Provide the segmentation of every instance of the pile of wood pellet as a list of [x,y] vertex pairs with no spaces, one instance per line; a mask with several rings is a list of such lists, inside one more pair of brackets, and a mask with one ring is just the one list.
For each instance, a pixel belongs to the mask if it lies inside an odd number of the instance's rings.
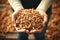
[[60,40],[60,18],[56,18],[58,19],[51,20],[48,25],[48,29],[46,30],[46,34],[45,34],[47,38],[45,39],[50,40]]
[[53,0],[52,7],[52,12],[51,19],[52,21],[55,17],[56,18],[60,17],[60,0]]
[[0,0],[0,4],[9,4],[8,0]]
[[48,28],[47,28],[45,36],[46,36],[46,40],[60,40],[60,0],[53,0],[52,7],[52,14],[50,20],[48,24]]
[[16,27],[20,29],[17,30],[23,29],[24,28],[29,30],[29,31],[33,29],[39,29],[43,28],[43,24],[42,26],[43,20],[44,22],[43,16],[41,16],[39,12],[34,9],[23,9],[17,12],[18,16],[17,14],[15,21],[16,19]]
[[0,32],[13,32],[14,28],[13,22],[12,21],[12,17],[11,8],[8,6],[3,6],[5,7],[1,6],[0,7],[1,7],[0,10]]

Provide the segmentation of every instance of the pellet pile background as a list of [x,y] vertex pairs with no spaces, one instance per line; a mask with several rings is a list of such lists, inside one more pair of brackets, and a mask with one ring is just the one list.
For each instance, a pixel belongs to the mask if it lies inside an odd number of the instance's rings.
[[30,30],[35,29],[39,29],[43,28],[43,24],[42,24],[44,20],[43,17],[44,16],[41,16],[39,12],[34,9],[23,9],[17,12],[18,16],[17,14],[15,21],[16,19],[16,26],[18,29],[19,30],[24,28],[30,31]]
[[5,4],[9,5],[9,4],[8,0],[0,0],[0,4]]
[[14,27],[12,22],[10,21],[12,20],[11,17],[12,19],[11,7],[9,4],[8,0],[0,0],[0,38],[3,38],[1,39],[5,38],[6,35],[5,32],[13,32],[14,28],[12,27]]
[[53,0],[52,7],[52,13],[48,26],[48,28],[47,28],[45,36],[46,36],[46,40],[60,40],[60,0]]
[[9,6],[0,6],[0,32],[13,32],[14,28],[13,21],[12,23],[12,18],[11,7]]

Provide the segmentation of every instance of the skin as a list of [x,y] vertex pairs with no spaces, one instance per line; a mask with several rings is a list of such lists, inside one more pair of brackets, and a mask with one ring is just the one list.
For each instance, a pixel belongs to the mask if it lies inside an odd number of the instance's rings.
[[[44,28],[40,30],[35,30],[35,29],[30,31],[30,32],[27,30],[23,28],[24,29],[18,30],[17,29],[19,28],[16,28],[16,26],[15,19],[18,14],[16,14],[18,10],[23,9],[24,9],[24,8],[19,0],[8,0],[10,4],[15,11],[12,16],[12,20],[14,23],[16,30],[19,32],[23,32],[30,33],[41,32]],[[45,23],[47,22],[47,14],[45,13],[49,7],[52,3],[52,0],[42,0],[38,6],[36,10],[40,12],[43,17],[44,15],[43,27],[45,27]],[[41,9],[41,10],[40,11],[40,9]],[[42,12],[42,10],[43,10],[43,11]]]
[[[14,23],[14,25],[17,31],[20,32],[24,32],[30,34],[38,32],[43,32],[41,31],[45,28],[39,29],[41,30],[37,30],[35,29],[30,31],[30,32],[27,30],[23,28],[24,29],[18,30],[18,28],[16,28],[16,26],[15,19],[18,14],[17,12],[14,12],[12,16],[12,20]],[[36,10],[37,11],[39,11],[42,16],[44,16],[43,26],[44,28],[47,21],[47,15],[44,11],[37,9]]]
[[47,21],[47,15],[44,11],[37,9],[36,10],[37,12],[38,10],[43,17],[44,15],[43,27],[42,29],[38,30],[35,29],[30,31],[29,33],[37,33],[35,32],[39,33],[37,32],[42,32],[42,31],[44,28]]

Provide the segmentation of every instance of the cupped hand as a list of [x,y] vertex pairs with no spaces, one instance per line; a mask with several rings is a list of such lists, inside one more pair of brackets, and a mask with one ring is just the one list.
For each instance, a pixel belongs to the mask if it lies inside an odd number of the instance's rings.
[[35,10],[40,12],[39,13],[44,17],[44,19],[43,24],[47,24],[46,23],[48,19],[47,20],[48,17],[46,13],[42,10]]
[[44,20],[42,24],[43,27],[40,29],[34,29],[29,32],[30,33],[35,33],[42,32],[43,31],[47,21],[47,15],[44,11],[40,10],[35,9],[37,10],[35,11],[39,11],[40,15],[42,15],[44,18]]
[[23,29],[19,29],[16,25],[16,19],[18,15],[18,11],[15,11],[12,15],[12,20],[14,24],[15,28],[17,32],[24,32],[28,33],[29,31],[24,28]]

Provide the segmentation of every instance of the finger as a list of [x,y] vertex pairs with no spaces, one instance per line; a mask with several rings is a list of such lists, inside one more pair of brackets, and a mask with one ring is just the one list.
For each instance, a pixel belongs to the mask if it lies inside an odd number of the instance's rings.
[[26,29],[16,29],[18,33],[19,32],[26,32]]
[[44,19],[43,24],[45,24],[46,23],[48,19],[47,15],[44,15]]
[[38,31],[36,30],[32,30],[33,33]]
[[15,11],[12,15],[12,21],[15,21],[17,14],[18,16],[18,11]]
[[29,34],[29,30],[25,30],[27,31],[25,32]]
[[15,19],[17,15],[18,14],[12,14],[12,21],[15,21]]
[[20,29],[22,30],[18,30],[18,32],[26,32],[26,30],[24,29]]
[[40,28],[42,29],[37,30],[37,32],[42,32],[44,28]]
[[15,20],[13,14],[12,17],[12,22],[15,23]]
[[31,30],[30,33],[37,33],[42,32],[44,28],[42,28],[37,30],[35,29],[36,30]]
[[44,28],[46,24],[43,23],[42,26]]
[[30,33],[34,33],[38,30],[31,30]]

